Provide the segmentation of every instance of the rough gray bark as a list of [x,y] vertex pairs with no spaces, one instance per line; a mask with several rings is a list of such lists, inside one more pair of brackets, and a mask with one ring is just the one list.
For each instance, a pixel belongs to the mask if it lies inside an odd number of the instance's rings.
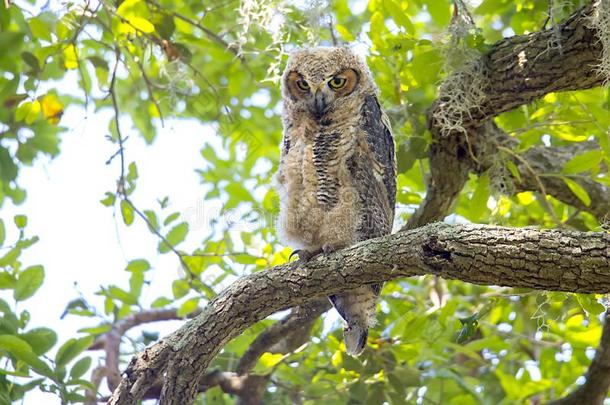
[[488,99],[474,119],[479,120],[485,117],[494,116],[537,99],[551,92],[585,89],[602,85],[604,79],[597,69],[602,51],[602,44],[598,39],[596,32],[589,28],[588,20],[602,0],[596,0],[570,16],[556,27],[526,35],[514,36],[496,43],[486,56],[490,87]]
[[548,290],[590,293],[610,293],[610,233],[584,233],[552,230],[520,229],[474,225],[458,226],[436,223],[413,230],[367,241],[305,264],[291,263],[253,274],[237,281],[208,305],[199,317],[190,321],[174,333],[135,356],[124,373],[125,377],[111,399],[110,404],[135,404],[164,372],[164,384],[160,399],[163,404],[192,404],[198,389],[197,381],[201,379],[211,360],[226,343],[250,326],[273,313],[331,293],[356,287],[366,283],[377,283],[396,278],[428,274],[485,285],[498,285]]

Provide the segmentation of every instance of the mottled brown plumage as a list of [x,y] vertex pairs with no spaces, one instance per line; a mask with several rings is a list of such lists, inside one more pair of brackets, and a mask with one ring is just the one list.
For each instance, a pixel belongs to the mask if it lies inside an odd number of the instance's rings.
[[[284,136],[279,169],[276,177],[281,204],[278,231],[283,242],[299,250],[299,256],[306,259],[322,251],[326,252],[342,248],[367,239],[389,234],[393,223],[396,187],[394,145],[389,122],[377,99],[377,89],[366,64],[346,47],[321,47],[295,51],[291,55],[282,79],[282,89],[284,100]],[[331,301],[347,324],[345,331],[346,352],[357,355],[361,353],[366,343],[369,327],[375,323],[375,306],[381,285],[365,285],[359,288],[331,296]]]

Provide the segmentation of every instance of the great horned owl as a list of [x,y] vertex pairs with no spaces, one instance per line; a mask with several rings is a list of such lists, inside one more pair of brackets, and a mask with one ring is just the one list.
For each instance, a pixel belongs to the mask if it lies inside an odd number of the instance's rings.
[[[377,89],[366,64],[347,47],[319,47],[294,51],[289,58],[282,80],[284,130],[280,164],[276,178],[280,200],[279,234],[283,242],[298,250],[300,259],[306,260],[319,253],[339,249],[367,239],[389,234],[393,223],[396,188],[396,176],[393,140],[389,122],[377,99]],[[333,305],[347,324],[345,331],[345,342],[347,353],[359,355],[366,345],[369,327],[375,323],[375,308],[381,285],[367,285],[329,297]]]

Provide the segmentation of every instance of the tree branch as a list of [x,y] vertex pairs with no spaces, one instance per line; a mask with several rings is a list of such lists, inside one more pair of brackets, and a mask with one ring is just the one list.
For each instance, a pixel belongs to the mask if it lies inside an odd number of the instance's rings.
[[504,39],[496,43],[485,57],[485,65],[490,89],[486,91],[487,101],[477,109],[471,112],[474,123],[531,102],[549,93],[554,92],[586,89],[603,85],[604,78],[597,68],[602,56],[602,44],[597,33],[589,27],[589,21],[602,0],[596,0],[578,10],[555,27],[525,35],[519,35]]
[[[601,222],[610,212],[610,188],[584,175],[573,179],[586,190],[591,199],[591,203],[587,206],[572,192],[560,176],[552,176],[561,172],[565,163],[578,153],[600,148],[595,142],[589,142],[562,147],[532,147],[523,154],[523,158],[533,170],[540,174],[540,179],[548,194],[567,204],[592,214]],[[515,161],[521,176],[520,181],[515,181],[516,191],[539,191],[539,186],[527,167],[520,161]],[[552,175],[545,177],[544,173]]]
[[132,359],[119,386],[110,400],[109,404],[135,404],[162,375],[165,381],[161,395],[161,404],[192,404],[198,389],[197,384],[212,359],[227,342],[258,321],[277,311],[301,304],[315,298],[350,289],[369,283],[377,283],[400,277],[428,274],[484,285],[498,285],[560,291],[604,293],[610,291],[610,233],[583,233],[553,230],[519,229],[474,225],[458,226],[436,223],[421,228],[367,241],[304,264],[291,263],[253,274],[237,281],[210,303],[196,319],[190,321],[171,335],[148,348]]

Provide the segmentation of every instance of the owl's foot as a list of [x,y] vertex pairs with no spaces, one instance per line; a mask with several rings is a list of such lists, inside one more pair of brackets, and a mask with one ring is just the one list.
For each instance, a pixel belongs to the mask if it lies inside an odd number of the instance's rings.
[[341,246],[336,246],[328,244],[324,244],[321,249],[323,254],[326,255],[330,254],[342,248]]
[[301,249],[297,249],[299,250],[294,250],[291,254],[289,258],[289,262],[294,254],[298,255],[299,259],[299,261],[305,262],[305,263],[312,259],[314,257],[323,252],[322,251],[322,250],[313,251],[309,251]]

